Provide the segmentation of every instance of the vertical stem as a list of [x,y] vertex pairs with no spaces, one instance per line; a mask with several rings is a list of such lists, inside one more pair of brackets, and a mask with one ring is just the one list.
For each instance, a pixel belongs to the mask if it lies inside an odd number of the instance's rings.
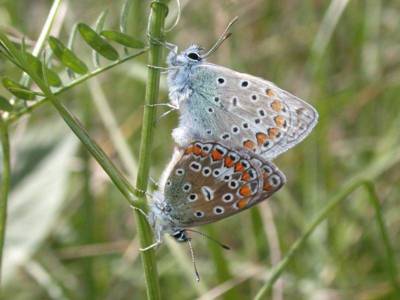
[[1,282],[1,274],[3,251],[5,238],[5,234],[7,215],[7,206],[8,196],[10,185],[10,146],[9,141],[8,126],[4,124],[1,119],[0,130],[0,137],[2,148],[2,177],[1,181],[0,204],[0,284]]
[[[143,191],[147,190],[147,184],[149,173],[151,153],[151,147],[153,136],[153,129],[156,111],[153,105],[157,100],[159,90],[160,70],[153,68],[149,68],[147,81],[143,121],[140,147],[138,172],[136,186],[138,190]],[[153,38],[149,39],[150,45],[150,49],[148,59],[148,64],[152,66],[157,66],[161,64],[162,52],[162,46],[153,39],[162,41],[165,18],[168,12],[168,8],[166,4],[169,0],[157,0],[151,2],[151,8],[149,20],[149,35]],[[149,299],[160,299],[160,292],[156,264],[154,250],[152,249],[141,253],[141,256],[146,279],[147,295]],[[141,247],[145,247],[151,244],[153,235],[145,217],[135,209],[135,218]],[[144,194],[142,192],[138,203],[143,209],[147,208]]]
[[[94,242],[93,232],[94,233],[93,221],[97,218],[94,214],[93,201],[94,201],[91,189],[90,155],[86,149],[82,146],[81,149],[81,155],[83,162],[83,169],[82,174],[83,188],[82,192],[83,202],[82,220],[83,236],[84,243],[89,245]],[[86,299],[97,299],[96,291],[96,284],[94,270],[94,262],[92,257],[86,257],[83,266],[85,276],[84,276],[86,292]],[[92,112],[89,100],[83,103],[83,118],[84,126],[90,131],[90,121],[92,117]]]

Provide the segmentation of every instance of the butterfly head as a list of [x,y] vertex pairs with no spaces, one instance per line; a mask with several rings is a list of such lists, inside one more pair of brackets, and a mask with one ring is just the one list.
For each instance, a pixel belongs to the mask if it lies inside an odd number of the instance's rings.
[[153,193],[153,201],[150,207],[149,217],[149,224],[151,225],[158,240],[160,240],[162,235],[165,233],[169,234],[179,242],[186,242],[190,240],[187,236],[186,231],[175,224],[170,215],[171,211],[171,207],[165,202],[163,193],[159,191]]
[[192,45],[183,51],[179,53],[172,51],[170,53],[167,60],[169,65],[174,67],[189,66],[195,65],[203,61],[204,60],[203,53],[204,49],[197,45]]

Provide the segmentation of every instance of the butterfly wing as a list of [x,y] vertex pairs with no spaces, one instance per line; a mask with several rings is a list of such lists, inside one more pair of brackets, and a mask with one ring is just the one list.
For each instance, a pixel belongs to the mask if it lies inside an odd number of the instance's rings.
[[268,198],[285,184],[285,177],[272,163],[267,162],[253,154],[246,154],[231,150],[217,143],[206,143],[194,142],[181,151],[181,156],[171,171],[164,185],[164,196],[170,210],[169,214],[175,224],[181,227],[191,227],[209,223],[228,217],[252,206]]
[[[224,145],[230,146],[243,147],[260,155],[264,158],[270,160],[302,141],[311,131],[317,123],[318,115],[313,107],[297,97],[281,89],[272,83],[257,77],[242,73],[236,72],[227,68],[207,63],[202,63],[192,70],[191,78],[192,94],[188,97],[186,105],[182,107],[181,126],[174,133],[174,137],[178,140],[189,141],[194,138],[222,140]],[[204,121],[193,125],[193,114]],[[186,139],[179,138],[186,134]]]

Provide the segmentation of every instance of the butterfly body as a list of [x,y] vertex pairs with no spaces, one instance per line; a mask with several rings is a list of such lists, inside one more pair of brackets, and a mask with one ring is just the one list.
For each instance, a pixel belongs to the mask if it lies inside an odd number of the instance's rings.
[[243,148],[256,153],[269,161],[297,144],[309,134],[317,122],[318,114],[313,107],[297,97],[281,89],[272,83],[257,77],[231,70],[227,68],[206,62],[202,56],[200,47],[194,45],[180,53],[172,50],[167,59],[169,67],[168,79],[170,100],[173,105],[179,108],[180,114],[179,126],[173,132],[173,136],[177,144],[184,147],[194,140],[218,140],[224,145],[236,149]]
[[169,234],[179,241],[187,241],[186,229],[192,227],[214,222],[238,213],[268,198],[283,186],[286,180],[284,175],[270,162],[266,161],[254,153],[243,151],[234,151],[216,142],[194,142],[183,148],[177,149],[169,165],[163,175],[160,184],[160,190],[154,194],[149,217],[150,223],[153,227],[157,237],[157,241],[161,241],[161,237],[163,233]]

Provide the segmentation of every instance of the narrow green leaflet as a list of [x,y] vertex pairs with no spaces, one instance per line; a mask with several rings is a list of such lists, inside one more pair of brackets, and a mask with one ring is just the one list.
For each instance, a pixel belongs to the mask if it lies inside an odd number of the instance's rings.
[[13,107],[12,106],[6,98],[0,95],[0,110],[9,112],[12,111]]
[[36,96],[41,94],[32,91],[28,89],[24,86],[6,77],[4,78],[3,78],[2,82],[5,88],[11,93],[18,98],[25,100],[33,100]]
[[[43,75],[42,68],[43,68],[42,63],[38,58],[29,53],[25,53],[27,61],[33,68],[38,76],[43,79]],[[46,67],[46,71],[48,83],[52,86],[53,86],[57,87],[62,85],[62,82],[60,78],[57,73],[50,69],[50,68]]]
[[141,49],[145,47],[144,43],[128,35],[121,32],[115,31],[107,30],[101,32],[101,35],[110,40],[118,43],[126,47],[133,48],[137,48]]
[[85,74],[88,72],[88,68],[83,61],[82,61],[69,49],[65,47],[61,41],[56,38],[50,35],[49,40],[49,44],[55,56],[59,59],[62,64],[69,68],[76,73],[81,74]]
[[110,60],[118,60],[119,56],[118,52],[104,39],[91,28],[87,25],[83,23],[79,23],[81,24],[78,24],[78,29],[82,37],[89,45],[91,47],[104,57]]
[[[103,29],[105,24],[106,18],[108,14],[108,10],[104,10],[99,16],[96,22],[95,27],[95,32],[99,34]],[[99,68],[100,66],[100,61],[99,52],[98,52],[95,50],[92,51],[93,62],[96,68]]]

